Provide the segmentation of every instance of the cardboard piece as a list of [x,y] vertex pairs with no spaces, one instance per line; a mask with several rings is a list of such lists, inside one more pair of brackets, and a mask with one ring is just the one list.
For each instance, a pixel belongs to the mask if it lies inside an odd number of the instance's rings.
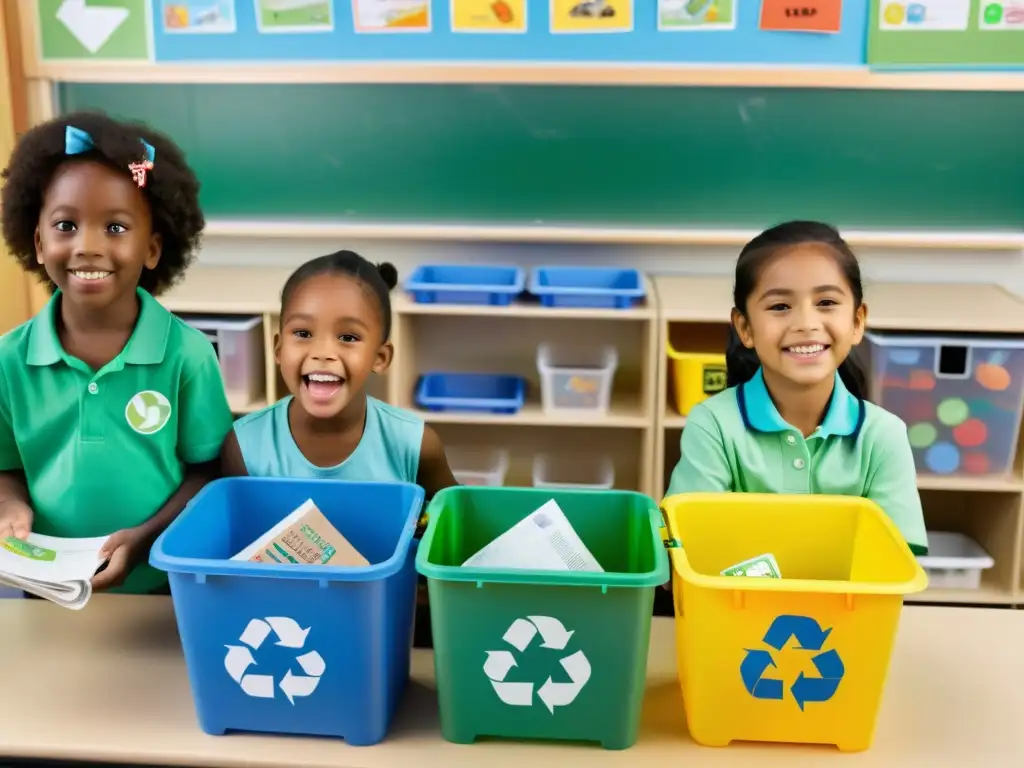
[[368,567],[370,563],[327,519],[311,499],[310,499],[238,554],[231,559],[276,564],[322,565],[348,567]]

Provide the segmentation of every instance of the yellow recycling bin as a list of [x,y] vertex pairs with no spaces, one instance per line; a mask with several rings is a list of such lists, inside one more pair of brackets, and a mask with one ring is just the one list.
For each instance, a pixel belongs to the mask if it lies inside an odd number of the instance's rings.
[[[927,577],[892,521],[875,503],[854,496],[735,494],[679,494],[663,500],[672,563],[679,677],[690,734],[700,744],[723,747],[733,741],[833,744],[843,751],[862,751],[871,745],[904,596],[927,588]],[[719,576],[724,569],[764,554],[773,554],[783,578]]]
[[667,353],[673,362],[673,385],[676,408],[680,415],[686,416],[694,406],[711,396],[726,389],[726,356],[720,353],[688,352],[675,349],[670,340],[667,344]]

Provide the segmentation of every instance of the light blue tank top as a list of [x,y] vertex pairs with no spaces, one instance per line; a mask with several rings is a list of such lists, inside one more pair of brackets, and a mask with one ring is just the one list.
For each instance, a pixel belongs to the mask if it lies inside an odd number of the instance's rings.
[[309,478],[354,481],[416,482],[424,427],[424,421],[406,410],[391,406],[371,397],[367,397],[367,411],[364,432],[355,450],[345,461],[335,467],[319,467],[308,461],[298,448],[288,424],[288,407],[293,398],[289,396],[266,408],[239,419],[233,426],[248,474],[253,477]]

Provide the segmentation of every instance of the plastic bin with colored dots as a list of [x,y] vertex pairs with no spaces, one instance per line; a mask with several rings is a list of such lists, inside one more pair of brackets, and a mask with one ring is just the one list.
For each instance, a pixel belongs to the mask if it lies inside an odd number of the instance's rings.
[[1024,338],[960,336],[928,337],[898,333],[866,333],[871,400],[906,421],[918,473],[945,475],[1003,475],[1011,472],[1024,408]]
[[680,415],[687,416],[694,406],[726,388],[726,359],[725,354],[687,351],[674,348],[670,340],[667,343],[667,354],[672,361],[673,387],[676,409]]
[[[423,488],[407,483],[366,483],[245,477],[218,480],[205,487],[154,544],[150,564],[169,573],[173,603],[200,727],[208,734],[219,735],[232,731],[339,737],[356,746],[381,742],[408,680],[416,586],[413,537],[423,500]],[[311,498],[336,529],[371,563],[369,567],[255,563],[230,559]]]
[[[663,500],[671,547],[679,675],[689,732],[699,744],[724,747],[735,740],[836,745],[842,751],[862,751],[871,745],[904,596],[925,590],[928,579],[890,518],[871,500],[843,496],[738,494],[679,494]],[[776,558],[782,578],[719,575],[727,568],[768,552]]]
[[[442,735],[450,742],[470,743],[481,737],[597,742],[609,749],[628,749],[637,738],[644,692],[654,589],[668,580],[668,559],[660,538],[660,514],[653,500],[636,492],[547,490],[519,488],[449,488],[435,496],[428,509],[429,524],[417,553],[417,570],[427,578],[435,654],[435,666]],[[460,567],[469,557],[553,498],[605,572],[539,571]]]

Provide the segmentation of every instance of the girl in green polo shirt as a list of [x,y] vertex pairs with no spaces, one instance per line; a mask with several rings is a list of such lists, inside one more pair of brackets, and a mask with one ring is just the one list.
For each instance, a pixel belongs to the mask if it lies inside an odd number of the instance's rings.
[[218,362],[210,341],[163,308],[152,296],[172,285],[189,266],[205,222],[198,201],[199,184],[176,144],[143,125],[119,122],[99,113],[66,115],[33,128],[21,138],[3,174],[2,229],[9,250],[25,269],[50,285],[54,297],[36,317],[0,338],[0,538],[38,533],[63,537],[108,536],[105,567],[94,579],[93,588],[145,593],[166,589],[166,576],[145,562],[152,542],[215,471],[219,448],[232,423]]
[[852,495],[872,499],[892,518],[915,554],[927,553],[927,542],[913,456],[905,425],[898,417],[867,401],[864,375],[849,355],[863,337],[867,316],[857,258],[837,231],[824,223],[795,221],[776,226],[758,235],[744,247],[736,264],[731,336],[727,353],[728,389],[697,405],[689,414],[681,440],[681,459],[673,470],[667,495],[691,492],[802,493]]

